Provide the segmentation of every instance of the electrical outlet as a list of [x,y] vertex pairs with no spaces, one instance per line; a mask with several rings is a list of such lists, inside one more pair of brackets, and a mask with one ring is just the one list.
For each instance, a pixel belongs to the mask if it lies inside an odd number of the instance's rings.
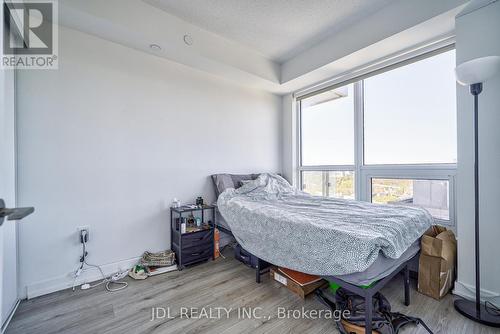
[[85,242],[87,243],[89,240],[90,231],[90,227],[88,226],[79,226],[78,228],[77,226],[78,235],[78,239],[80,243],[83,243],[82,236],[82,231],[86,230],[86,235]]

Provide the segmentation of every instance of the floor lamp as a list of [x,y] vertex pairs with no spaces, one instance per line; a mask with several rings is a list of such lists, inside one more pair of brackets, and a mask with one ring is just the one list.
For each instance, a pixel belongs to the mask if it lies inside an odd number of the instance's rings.
[[486,305],[481,305],[480,292],[480,262],[479,249],[480,245],[479,240],[479,183],[478,120],[478,97],[482,90],[483,83],[494,76],[500,69],[500,56],[489,56],[468,61],[457,66],[455,70],[457,80],[460,84],[470,86],[470,92],[474,97],[474,171],[475,203],[475,301],[472,301],[460,298],[454,301],[454,306],[457,311],[466,317],[474,321],[487,325],[495,327],[500,327],[500,315],[495,315],[495,311],[486,309]]

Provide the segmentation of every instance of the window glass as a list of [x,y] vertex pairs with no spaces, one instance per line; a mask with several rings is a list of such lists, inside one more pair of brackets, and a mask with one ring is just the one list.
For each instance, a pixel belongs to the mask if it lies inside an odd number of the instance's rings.
[[304,171],[302,174],[302,190],[316,196],[324,196],[338,198],[351,199],[355,199],[354,176],[354,172],[350,171]]
[[452,50],[369,78],[364,81],[364,155],[366,164],[407,164],[456,163],[457,158],[456,83],[454,73],[456,51]]
[[323,93],[314,96],[301,101],[301,136],[302,158],[302,165],[308,166],[315,165],[354,165],[354,86],[351,84],[346,86]]
[[325,179],[324,172],[320,171],[303,171],[302,174],[302,190],[312,195],[319,196],[324,196],[324,191]]
[[347,199],[355,199],[354,176],[354,172],[350,171],[329,171],[328,174],[328,196],[331,197]]
[[395,204],[421,207],[426,209],[436,218],[444,220],[449,220],[449,182],[446,180],[421,180],[403,179],[371,178],[372,198],[372,202],[382,204]]

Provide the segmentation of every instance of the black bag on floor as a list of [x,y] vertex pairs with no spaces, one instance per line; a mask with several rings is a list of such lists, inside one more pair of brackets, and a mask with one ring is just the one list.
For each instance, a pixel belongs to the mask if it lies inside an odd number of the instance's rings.
[[[343,318],[336,322],[340,332],[343,334],[360,333],[364,334],[365,320],[365,301],[364,297],[359,296],[340,287],[335,294],[335,301],[333,301],[330,293],[320,289],[316,290],[316,294],[320,301],[333,310],[349,311],[350,315],[348,318]],[[412,323],[416,325],[421,324],[430,334],[434,334],[423,321],[419,318],[407,316],[403,314],[395,312],[391,312],[391,307],[389,301],[378,291],[373,297],[372,329],[381,334],[397,334],[401,328],[408,324]]]

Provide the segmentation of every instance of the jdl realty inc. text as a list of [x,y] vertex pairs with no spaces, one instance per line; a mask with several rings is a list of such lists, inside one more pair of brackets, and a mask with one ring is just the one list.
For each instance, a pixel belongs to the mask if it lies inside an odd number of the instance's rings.
[[337,321],[343,317],[348,318],[350,314],[349,311],[314,309],[306,309],[303,307],[299,309],[289,309],[282,307],[277,307],[273,312],[267,311],[260,307],[240,307],[236,308],[218,307],[181,307],[177,309],[172,309],[169,307],[153,307],[151,310],[151,316],[150,321],[179,318],[182,319],[228,319],[235,316],[239,319],[269,319],[273,318],[282,319],[332,319]]

